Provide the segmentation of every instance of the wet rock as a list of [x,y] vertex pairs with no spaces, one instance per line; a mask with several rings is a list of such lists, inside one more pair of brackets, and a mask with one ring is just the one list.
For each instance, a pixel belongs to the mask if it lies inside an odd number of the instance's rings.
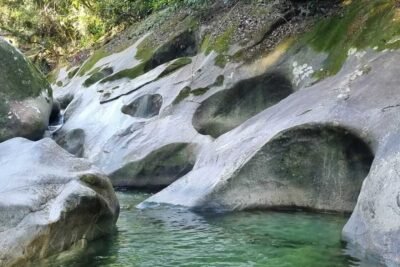
[[119,205],[109,179],[86,161],[72,156],[59,147],[50,138],[35,142],[20,138],[15,138],[0,144],[0,164],[1,170],[0,181],[1,185],[0,194],[0,266],[25,266],[34,261],[63,251],[80,242],[90,241],[111,233],[114,229],[119,211]]

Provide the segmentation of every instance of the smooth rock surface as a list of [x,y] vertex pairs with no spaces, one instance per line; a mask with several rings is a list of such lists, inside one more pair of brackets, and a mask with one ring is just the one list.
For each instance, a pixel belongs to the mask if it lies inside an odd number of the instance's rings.
[[1,186],[0,193],[0,266],[25,266],[31,262],[68,249],[74,245],[82,246],[87,242],[113,232],[119,211],[119,205],[109,179],[85,160],[76,158],[65,151],[48,138],[35,142],[20,138],[15,138],[0,144],[0,182]]
[[[66,87],[55,90],[56,99],[65,104],[72,99],[65,112],[66,121],[59,134],[65,136],[80,128],[85,137],[81,143],[84,148],[83,156],[91,161],[108,175],[114,176],[114,185],[153,186],[151,178],[161,170],[169,175],[177,165],[175,174],[162,179],[164,186],[173,183],[138,206],[148,208],[162,204],[178,205],[193,209],[210,209],[214,211],[227,211],[257,208],[270,209],[306,209],[347,213],[354,211],[343,232],[344,238],[389,263],[400,264],[400,240],[398,233],[400,228],[397,166],[399,162],[398,152],[400,95],[397,88],[400,83],[400,51],[350,47],[344,51],[341,43],[329,44],[345,34],[333,28],[332,38],[324,38],[321,44],[284,43],[273,51],[249,63],[235,59],[235,52],[240,51],[239,45],[227,48],[222,56],[226,64],[221,64],[221,54],[213,50],[183,55],[191,57],[191,62],[168,75],[162,76],[175,59],[169,52],[167,59],[159,62],[139,76],[115,79],[83,88],[82,84],[90,76],[74,77]],[[138,67],[144,62],[120,60],[134,57],[142,41],[141,39],[126,50],[102,59],[93,68],[111,67],[120,73]],[[190,147],[190,159],[170,168],[163,149],[174,144],[185,144]],[[135,117],[136,112],[136,103],[145,103],[144,98],[157,95],[163,99],[156,116]],[[142,110],[152,110],[151,104],[142,106]],[[332,55],[323,48],[335,49]],[[215,83],[220,77],[224,78],[222,83]]]
[[52,92],[50,86],[43,76],[28,60],[28,59],[6,41],[0,37],[0,100],[0,142],[4,141],[13,137],[25,137],[31,139],[38,139],[42,137],[48,125],[50,115],[52,108]]
[[[399,252],[400,242],[398,236],[400,225],[400,210],[398,191],[399,186],[397,166],[400,162],[398,148],[399,133],[398,129],[400,96],[397,92],[400,81],[399,70],[400,53],[396,51],[376,52],[370,51],[349,57],[346,64],[338,74],[307,88],[301,89],[279,103],[255,116],[233,130],[223,135],[212,143],[203,145],[197,157],[197,161],[192,171],[170,186],[142,203],[140,207],[150,207],[154,204],[163,203],[185,206],[196,209],[237,210],[252,208],[302,208],[351,212],[355,205],[353,213],[343,232],[344,239],[358,245],[364,251],[380,257],[388,264],[400,264]],[[305,178],[295,182],[289,180],[294,175],[293,179]],[[325,134],[314,134],[323,131]],[[366,65],[369,71],[365,72]]]

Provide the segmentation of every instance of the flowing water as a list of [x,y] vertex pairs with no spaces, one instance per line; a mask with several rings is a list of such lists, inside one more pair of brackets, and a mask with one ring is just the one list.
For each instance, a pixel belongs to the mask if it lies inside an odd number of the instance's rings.
[[150,195],[144,193],[119,192],[118,196],[121,204],[121,212],[117,225],[118,231],[113,237],[92,242],[84,252],[64,255],[55,259],[48,260],[45,266],[105,266],[133,266],[144,267],[167,266],[228,266],[303,267],[368,266],[361,264],[358,260],[347,255],[346,250],[340,239],[341,230],[347,219],[343,216],[297,212],[288,213],[259,211],[228,213],[229,214],[197,214],[183,209],[167,207],[145,210],[139,210],[134,207]]

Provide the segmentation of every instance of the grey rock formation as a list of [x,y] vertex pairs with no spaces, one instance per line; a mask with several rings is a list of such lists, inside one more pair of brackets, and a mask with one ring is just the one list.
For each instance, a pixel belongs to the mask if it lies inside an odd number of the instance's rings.
[[109,179],[85,160],[76,158],[66,152],[49,138],[34,142],[21,138],[14,138],[0,144],[0,166],[1,170],[0,179],[0,266],[25,266],[31,262],[65,250],[78,243],[82,244],[112,232],[119,213],[119,205]]
[[49,84],[39,72],[18,50],[14,48],[6,41],[0,38],[0,100],[0,142],[17,136],[24,137],[31,139],[38,139],[42,137],[48,125],[50,115],[52,107],[52,92]]
[[134,117],[149,118],[158,115],[161,107],[162,105],[162,99],[161,95],[156,94],[154,95],[145,95],[136,99],[132,102],[128,104],[123,106],[121,110],[122,112],[123,113]]
[[191,147],[190,144],[178,143],[174,143],[165,146],[151,153],[142,159],[128,164],[114,173],[110,174],[110,178],[115,186],[126,187],[158,188],[167,186],[193,169],[195,158],[193,151],[195,149]]
[[[345,65],[337,75],[295,92],[277,104],[267,109],[210,143],[202,146],[193,170],[184,177],[140,205],[142,208],[161,203],[185,206],[196,209],[237,210],[252,208],[300,208],[346,212],[354,210],[343,232],[344,239],[357,245],[365,251],[381,257],[387,264],[398,264],[400,241],[398,237],[400,209],[398,191],[398,144],[399,133],[398,128],[400,96],[397,92],[400,81],[398,64],[400,53],[396,51],[377,52],[369,51],[350,56]],[[282,68],[283,62],[274,68]],[[292,55],[292,60],[296,60],[296,55]]]
[[[65,87],[54,91],[58,100],[72,99],[65,112],[66,122],[59,134],[66,135],[80,128],[86,137],[81,141],[85,149],[83,155],[113,178],[114,185],[148,187],[172,184],[140,205],[143,209],[160,203],[184,206],[195,209],[206,209],[230,211],[254,208],[275,209],[305,209],[348,213],[354,211],[343,233],[345,239],[360,246],[370,253],[382,256],[385,260],[400,263],[399,253],[400,241],[397,234],[400,228],[397,174],[396,170],[398,161],[397,148],[400,97],[398,93],[400,52],[368,49],[362,51],[352,48],[344,53],[348,58],[341,70],[334,76],[319,79],[329,55],[306,45],[295,46],[290,49],[278,50],[249,64],[232,61],[223,66],[215,63],[219,55],[214,51],[193,55],[190,63],[167,75],[162,75],[175,60],[168,54],[168,62],[159,62],[146,72],[136,77],[122,77],[94,84],[82,90],[82,85],[89,76],[76,77]],[[123,62],[120,58],[127,58],[137,51],[140,40],[126,50],[102,59],[93,68],[111,67],[118,73],[134,69],[142,62]],[[155,94],[163,99],[156,116],[137,116],[138,105],[154,101],[142,101]],[[179,161],[174,161],[175,144],[183,144],[190,149],[178,153]],[[140,108],[148,115],[153,108],[150,104]],[[214,82],[223,77],[223,83]]]

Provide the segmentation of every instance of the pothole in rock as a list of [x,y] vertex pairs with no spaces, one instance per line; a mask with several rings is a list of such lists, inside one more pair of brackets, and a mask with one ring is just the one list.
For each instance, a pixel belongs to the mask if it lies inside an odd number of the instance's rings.
[[248,119],[271,106],[277,103],[291,94],[293,90],[291,82],[283,75],[279,73],[268,73],[263,75],[238,82],[233,88],[218,92],[207,99],[199,106],[194,115],[192,122],[194,127],[200,134],[209,135],[216,138],[238,126]]
[[57,131],[62,127],[64,120],[64,118],[62,112],[60,103],[56,100],[53,100],[53,103],[51,112],[49,120],[48,130],[51,134],[56,132]]
[[88,87],[94,84],[104,78],[110,75],[114,72],[112,67],[107,67],[100,70],[98,69],[96,69],[92,72],[90,77],[84,81],[83,85],[86,87]]
[[351,212],[356,204],[363,181],[369,172],[374,156],[368,145],[360,138],[344,129],[331,126],[312,126],[308,125],[298,127],[285,131],[274,138],[267,144],[238,172],[237,176],[231,178],[231,182],[220,196],[227,201],[232,198],[239,208],[244,202],[247,208],[292,209],[302,208],[313,210],[341,212]]
[[129,115],[133,117],[146,118],[150,118],[158,115],[162,106],[163,100],[162,96],[158,94],[149,94],[140,97],[134,100],[134,101],[127,105],[125,105],[121,108],[121,112],[125,114]]
[[175,59],[182,58],[175,63],[175,70],[190,63],[189,59],[184,58],[194,56],[197,54],[198,47],[195,33],[192,31],[184,31],[162,45],[156,49],[152,48],[153,44],[144,42],[138,46],[137,58],[143,61],[139,64],[132,68],[126,69],[116,73],[102,80],[101,83],[109,82],[124,78],[133,79],[163,64],[171,61]]
[[151,57],[148,64],[148,68],[151,69],[170,61],[174,59],[195,56],[197,53],[197,43],[195,33],[192,31],[185,31],[172,39],[157,49]]
[[109,176],[112,182],[115,187],[130,188],[135,188],[153,190],[157,190],[166,187],[179,178],[191,171],[194,165],[195,161],[194,146],[187,143],[174,143],[162,147],[152,152],[140,160],[132,162],[126,163],[124,167],[113,173]]
[[85,134],[84,130],[80,129],[76,129],[63,133],[57,133],[54,137],[56,143],[66,150],[68,152],[78,157],[83,157],[84,153]]

